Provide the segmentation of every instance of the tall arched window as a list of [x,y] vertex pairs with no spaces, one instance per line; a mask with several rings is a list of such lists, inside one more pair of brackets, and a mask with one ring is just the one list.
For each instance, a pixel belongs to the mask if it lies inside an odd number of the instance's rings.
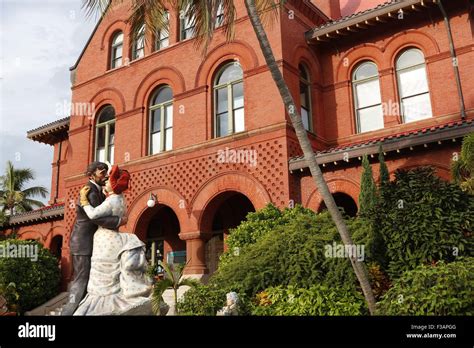
[[110,104],[100,110],[99,115],[97,119],[96,126],[95,149],[95,160],[103,162],[108,161],[113,164],[114,160],[114,148],[115,126],[115,113],[114,109]]
[[299,85],[300,93],[301,115],[303,124],[305,129],[312,132],[312,116],[311,93],[311,89],[310,76],[307,69],[304,65],[301,64],[299,65],[300,83]]
[[239,132],[244,131],[244,102],[243,79],[243,72],[241,67],[237,62],[233,62],[224,66],[217,75],[214,82],[214,113],[215,137],[220,137]]
[[353,73],[352,80],[355,108],[355,112],[357,120],[357,131],[360,133],[380,129],[384,127],[383,110],[381,100],[380,86],[377,66],[372,62],[364,62],[357,67]]
[[133,41],[132,48],[132,60],[139,59],[137,58],[141,58],[144,56],[145,38],[145,25],[143,24],[139,29],[136,35],[136,37]]
[[172,141],[173,133],[172,135],[173,121],[173,94],[171,88],[166,85],[158,88],[156,92],[152,96],[150,103],[150,118],[149,122],[150,128],[150,139],[149,150],[150,154],[155,154],[164,151],[172,150]]
[[161,49],[165,48],[169,46],[169,12],[165,10],[164,15],[164,22],[166,23],[166,27],[163,29],[158,31],[155,35],[155,50],[157,51]]
[[405,51],[399,56],[396,62],[398,89],[401,105],[401,112],[404,123],[432,117],[432,113],[428,83],[427,78],[425,61],[423,53],[418,49],[411,48]]
[[110,67],[111,69],[119,67],[122,65],[123,47],[123,40],[124,36],[122,32],[120,31],[113,36],[111,43],[111,51],[110,58],[111,56]]

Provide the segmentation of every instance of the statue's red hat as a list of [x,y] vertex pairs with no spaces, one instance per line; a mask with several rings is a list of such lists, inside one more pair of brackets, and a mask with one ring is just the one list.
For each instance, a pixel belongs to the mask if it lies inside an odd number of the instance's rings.
[[111,170],[110,175],[109,173],[109,178],[112,189],[114,193],[119,194],[128,189],[129,187],[130,176],[129,172],[123,169],[119,169],[118,165],[114,165]]

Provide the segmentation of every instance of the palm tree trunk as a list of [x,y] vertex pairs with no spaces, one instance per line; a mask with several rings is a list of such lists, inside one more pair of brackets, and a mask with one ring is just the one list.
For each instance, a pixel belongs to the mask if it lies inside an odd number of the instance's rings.
[[[246,9],[260,45],[263,54],[272,76],[277,86],[286,109],[289,115],[304,156],[316,185],[337,228],[342,240],[345,245],[353,245],[352,241],[346,225],[340,212],[336,205],[328,186],[318,165],[310,142],[300,116],[288,87],[277,64],[269,42],[257,11],[255,4],[255,0],[245,0]],[[355,273],[359,281],[370,312],[373,316],[375,312],[375,299],[368,278],[366,269],[364,263],[357,260],[354,254],[350,259]]]

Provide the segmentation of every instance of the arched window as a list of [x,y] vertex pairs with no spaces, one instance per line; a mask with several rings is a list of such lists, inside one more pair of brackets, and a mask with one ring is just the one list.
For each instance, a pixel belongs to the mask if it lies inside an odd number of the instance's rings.
[[136,35],[136,38],[133,39],[132,50],[132,60],[139,59],[137,58],[141,58],[144,56],[145,36],[145,25],[143,24],[139,29]]
[[111,43],[111,55],[110,68],[113,69],[121,66],[122,64],[123,48],[123,41],[124,37],[123,33],[120,31],[113,36]]
[[352,80],[355,108],[355,112],[357,120],[357,131],[360,133],[380,129],[384,127],[383,111],[381,101],[380,85],[377,67],[373,62],[364,62],[357,67],[353,73]]
[[166,25],[164,29],[158,31],[155,35],[155,51],[165,48],[169,46],[169,12],[165,10],[164,15],[164,21]]
[[397,79],[398,83],[398,89],[401,105],[401,112],[404,123],[432,117],[432,113],[428,83],[427,78],[425,61],[423,53],[418,49],[411,48],[405,51],[399,56],[396,62]]
[[243,79],[243,72],[241,67],[237,62],[233,62],[224,66],[217,75],[214,82],[214,113],[215,137],[220,137],[239,132],[244,131],[244,102]]
[[149,122],[150,128],[150,140],[149,149],[150,154],[154,154],[172,149],[172,144],[173,110],[173,94],[171,88],[166,85],[158,88],[156,92],[152,96],[150,103],[150,118]]
[[114,148],[115,126],[115,113],[114,109],[110,104],[100,110],[99,115],[97,119],[96,125],[95,152],[95,160],[103,162],[108,161],[113,164],[114,160]]
[[224,11],[223,0],[219,0],[217,7],[215,24],[215,28],[217,28],[223,25],[224,19]]
[[180,21],[180,41],[185,40],[194,37],[195,33],[195,17],[189,14],[188,15],[189,9],[189,7],[184,10],[181,11],[179,15]]
[[300,64],[299,66],[300,82],[299,86],[300,92],[301,114],[303,124],[305,129],[312,132],[312,116],[311,93],[311,89],[310,76],[307,69],[304,65]]

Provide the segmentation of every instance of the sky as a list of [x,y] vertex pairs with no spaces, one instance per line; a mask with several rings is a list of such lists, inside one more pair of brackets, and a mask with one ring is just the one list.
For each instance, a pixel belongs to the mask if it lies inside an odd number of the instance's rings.
[[[74,64],[93,30],[97,21],[96,17],[86,18],[85,12],[81,8],[83,0],[0,0],[0,174],[5,173],[6,161],[11,160],[15,168],[32,168],[37,178],[26,186],[42,185],[51,190],[51,164],[53,160],[53,147],[27,139],[25,135],[28,131],[62,118],[69,116],[69,111],[64,109],[64,103],[69,103],[71,96],[69,67]],[[50,195],[45,199],[40,199],[46,204]]]

